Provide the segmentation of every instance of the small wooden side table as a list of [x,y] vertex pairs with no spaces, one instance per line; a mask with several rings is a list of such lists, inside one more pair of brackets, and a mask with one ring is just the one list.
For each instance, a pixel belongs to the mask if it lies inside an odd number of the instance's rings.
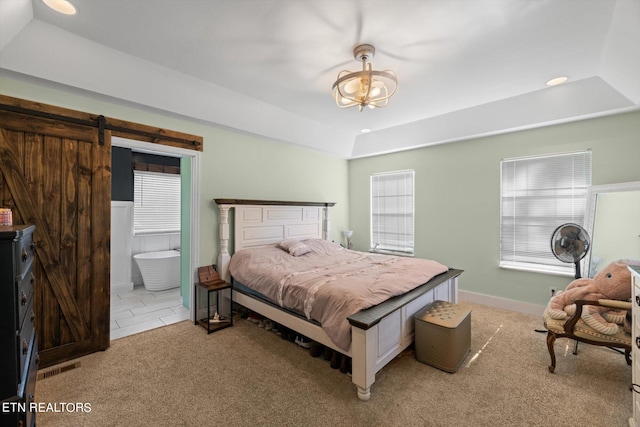
[[[194,301],[196,309],[195,323],[200,325],[207,330],[207,334],[232,326],[233,326],[232,305],[233,301],[231,292],[232,284],[221,280],[210,283],[197,283]],[[206,313],[203,313],[204,306],[201,308],[198,303],[201,299],[199,295],[206,295]],[[228,288],[228,303],[221,304],[221,298]],[[215,298],[215,303],[211,303],[214,296]]]

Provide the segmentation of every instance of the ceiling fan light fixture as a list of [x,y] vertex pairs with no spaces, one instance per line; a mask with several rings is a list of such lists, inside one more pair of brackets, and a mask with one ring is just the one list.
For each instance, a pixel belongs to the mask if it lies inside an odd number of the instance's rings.
[[67,0],[43,0],[44,4],[57,12],[67,15],[76,15],[77,11],[76,7],[70,2]]
[[375,47],[368,44],[359,45],[354,48],[354,59],[362,61],[362,70],[353,72],[346,70],[341,71],[333,85],[332,90],[334,98],[338,107],[343,108],[358,106],[359,111],[362,111],[365,106],[372,108],[382,108],[386,106],[390,97],[394,95],[397,89],[397,78],[394,72],[389,70],[379,71],[372,70],[371,62],[366,62],[375,56]]

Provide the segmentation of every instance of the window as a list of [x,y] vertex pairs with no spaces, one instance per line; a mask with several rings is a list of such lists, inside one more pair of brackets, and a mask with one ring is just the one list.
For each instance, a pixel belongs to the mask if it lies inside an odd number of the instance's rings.
[[134,234],[153,234],[175,232],[180,232],[181,192],[180,194],[181,182],[180,175],[134,170]]
[[386,251],[413,254],[414,250],[414,170],[373,174],[371,178],[371,249],[377,251]]
[[557,260],[551,251],[551,236],[555,229],[562,224],[571,222],[583,226],[585,219],[587,191],[591,184],[591,151],[576,153],[504,160],[501,163],[501,224],[500,247],[500,267],[573,274],[574,266]]

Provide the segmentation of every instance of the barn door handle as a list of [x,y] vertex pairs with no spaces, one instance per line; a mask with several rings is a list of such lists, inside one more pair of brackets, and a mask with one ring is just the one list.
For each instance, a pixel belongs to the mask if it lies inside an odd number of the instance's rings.
[[27,341],[25,340],[23,340],[22,345],[22,352],[25,356],[27,354],[29,345]]
[[25,249],[23,247],[21,255],[22,262],[26,262],[28,258],[28,255]]
[[640,305],[640,295],[637,295],[635,298],[636,303],[639,307]]
[[636,345],[640,350],[640,336],[639,336],[637,337],[636,338]]
[[23,291],[21,291],[21,305],[23,306],[27,304],[27,296],[25,292]]

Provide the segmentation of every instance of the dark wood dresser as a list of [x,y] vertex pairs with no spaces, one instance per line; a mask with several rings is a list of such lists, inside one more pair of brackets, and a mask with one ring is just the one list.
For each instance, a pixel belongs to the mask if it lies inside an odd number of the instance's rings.
[[35,248],[33,242],[33,232],[36,226],[13,225],[15,226],[0,226],[0,402],[0,425],[26,427],[35,426],[35,413],[31,405],[34,400],[38,360],[39,362],[35,325],[35,315],[33,309],[33,301],[35,278],[33,273]]

